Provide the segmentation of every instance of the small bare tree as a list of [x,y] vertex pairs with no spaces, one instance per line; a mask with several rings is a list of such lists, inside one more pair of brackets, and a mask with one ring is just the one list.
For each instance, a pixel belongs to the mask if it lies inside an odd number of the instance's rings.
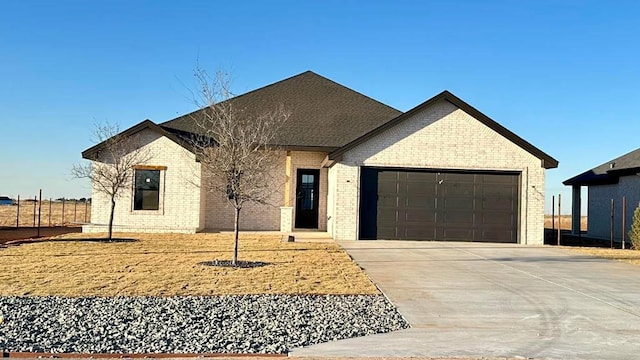
[[239,221],[242,208],[247,203],[268,205],[271,196],[278,190],[279,179],[274,176],[274,170],[282,160],[280,148],[273,142],[282,125],[288,119],[289,114],[282,105],[276,106],[272,109],[245,109],[234,106],[233,95],[230,91],[228,77],[219,71],[215,77],[210,77],[203,69],[196,69],[195,76],[200,87],[197,104],[202,109],[192,115],[195,133],[192,143],[195,154],[201,165],[200,185],[209,193],[226,196],[227,200],[234,210],[234,247],[232,265],[238,266]]
[[108,225],[108,239],[112,241],[114,213],[117,199],[122,196],[124,190],[131,189],[133,178],[133,167],[148,161],[151,157],[150,151],[144,147],[139,134],[127,136],[120,133],[119,125],[105,123],[95,125],[93,132],[93,141],[97,144],[102,144],[91,159],[93,161],[74,164],[71,171],[74,178],[86,178],[90,180],[94,191],[110,199],[110,213]]
[[640,250],[640,204],[635,210],[633,214],[633,218],[631,227],[628,233],[631,243],[633,250]]

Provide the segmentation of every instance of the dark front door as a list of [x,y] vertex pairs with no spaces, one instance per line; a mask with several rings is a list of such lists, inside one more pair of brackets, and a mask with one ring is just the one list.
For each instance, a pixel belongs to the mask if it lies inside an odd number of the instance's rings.
[[319,170],[315,169],[298,169],[297,172],[296,199],[295,228],[318,228],[319,183]]

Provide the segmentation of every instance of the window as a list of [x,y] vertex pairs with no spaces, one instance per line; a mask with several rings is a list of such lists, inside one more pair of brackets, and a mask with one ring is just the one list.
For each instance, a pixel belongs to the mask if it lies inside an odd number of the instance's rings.
[[314,175],[310,174],[302,174],[302,182],[301,186],[302,192],[302,200],[301,209],[306,210],[313,210],[314,200],[314,196],[315,196],[314,192],[315,182]]
[[134,199],[133,210],[159,210],[160,198],[160,170],[136,169],[134,175],[135,179],[134,188]]

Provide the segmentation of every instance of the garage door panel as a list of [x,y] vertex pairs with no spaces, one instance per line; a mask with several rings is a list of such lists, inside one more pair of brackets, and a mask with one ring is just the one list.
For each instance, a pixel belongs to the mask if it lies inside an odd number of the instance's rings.
[[515,235],[513,231],[507,230],[480,230],[479,233],[479,241],[490,242],[494,242],[509,243],[513,242],[512,239]]
[[444,173],[440,173],[440,178],[444,181],[442,182],[451,183],[460,183],[460,184],[464,183],[473,184],[475,181],[475,175],[466,173],[462,173],[442,172]]
[[501,214],[501,216],[485,215],[477,216],[478,226],[487,229],[505,229],[511,231],[515,224],[515,217],[510,214]]
[[431,198],[435,199],[437,195],[437,189],[435,184],[414,183],[407,183],[406,188],[404,189],[407,193],[411,194],[411,198],[425,198],[423,199]]
[[395,211],[399,204],[398,203],[398,197],[396,196],[383,196],[379,195],[377,199],[378,208],[392,209]]
[[386,181],[389,182],[395,182],[400,174],[399,172],[395,171],[379,171],[378,174],[378,181],[381,183]]
[[468,228],[450,228],[446,227],[442,229],[442,235],[440,240],[451,241],[473,241],[474,236],[473,235],[473,230]]
[[468,226],[470,227],[474,225],[474,212],[450,211],[438,212],[438,222],[444,225],[459,226]]
[[418,225],[423,223],[427,224],[431,224],[436,223],[437,219],[437,215],[435,209],[407,208],[405,212],[405,222],[413,224],[419,224]]
[[453,184],[449,183],[443,183],[440,187],[440,189],[442,196],[451,197],[466,197],[473,196],[474,192],[474,184],[457,183]]
[[391,228],[387,228],[381,227],[379,229],[378,227],[377,238],[376,236],[377,239],[396,240],[400,240],[403,238],[398,236],[397,236],[395,227]]
[[474,203],[473,199],[469,199],[468,197],[460,197],[458,198],[447,198],[441,201],[440,209],[449,210],[474,211]]
[[436,226],[417,226],[415,227],[407,227],[404,235],[404,239],[411,240],[436,240]]
[[484,184],[481,188],[481,195],[487,197],[512,197],[515,195],[513,186],[509,186],[492,184]]
[[405,172],[407,181],[410,182],[422,182],[432,184],[436,181],[437,177],[437,174],[432,172],[424,172],[414,171],[412,172]]
[[481,209],[485,211],[489,211],[493,210],[498,211],[502,210],[503,211],[513,211],[513,199],[482,199],[481,204]]
[[378,217],[377,222],[378,226],[395,226],[395,225],[398,221],[398,211],[394,208],[383,208],[378,211],[379,216]]
[[[361,204],[369,207],[361,209],[361,231],[369,229],[368,234],[375,234],[368,238],[392,239],[483,241],[498,242],[516,242],[517,238],[519,189],[519,173],[452,172],[363,168],[362,176],[373,177],[369,182],[362,179],[362,185],[375,183],[375,189],[362,190],[361,196],[369,196],[369,199],[361,199]],[[376,215],[367,217],[368,212]],[[371,210],[372,203],[376,208]]]
[[406,198],[404,207],[408,209],[429,209],[433,210],[437,206],[435,197],[412,197],[414,196]]
[[504,184],[517,185],[517,176],[506,176],[503,174],[482,174],[478,176],[476,183],[493,184],[501,184],[506,185]]

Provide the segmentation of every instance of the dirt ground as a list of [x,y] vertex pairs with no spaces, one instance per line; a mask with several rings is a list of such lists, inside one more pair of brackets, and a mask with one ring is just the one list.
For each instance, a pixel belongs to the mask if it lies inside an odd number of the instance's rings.
[[[2,244],[12,240],[36,238],[38,234],[38,229],[31,227],[22,227],[18,228],[12,227],[0,227],[0,244]],[[58,226],[54,227],[40,227],[40,237],[48,237],[70,233],[77,233],[81,232],[82,228],[78,226]]]

